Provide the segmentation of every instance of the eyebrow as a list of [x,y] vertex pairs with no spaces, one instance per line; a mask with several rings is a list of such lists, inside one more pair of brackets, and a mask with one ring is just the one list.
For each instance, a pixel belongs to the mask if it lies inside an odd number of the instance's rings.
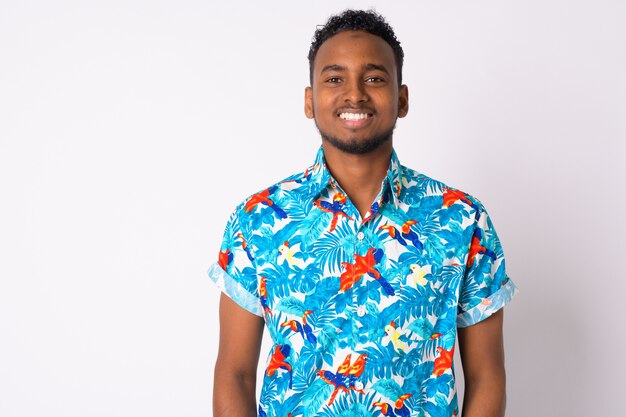
[[377,70],[383,72],[387,74],[389,74],[388,70],[382,65],[372,64],[371,63],[364,66],[363,69],[367,71]]
[[345,71],[346,68],[342,66],[335,64],[330,64],[332,65],[327,65],[322,68],[321,73],[332,71],[341,72],[341,71]]
[[[381,65],[375,64],[370,63],[362,66],[363,71],[368,71],[377,70],[389,74],[389,73],[385,66]],[[336,64],[330,64],[332,65],[327,65],[322,68],[321,73],[332,71],[341,72],[346,71],[346,67]]]

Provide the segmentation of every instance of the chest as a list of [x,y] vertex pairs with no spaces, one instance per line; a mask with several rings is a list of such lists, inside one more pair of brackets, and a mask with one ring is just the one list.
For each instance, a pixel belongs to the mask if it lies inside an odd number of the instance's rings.
[[261,302],[266,313],[266,322],[276,343],[297,333],[304,341],[312,341],[322,337],[341,335],[348,338],[344,343],[351,347],[385,337],[389,339],[406,340],[407,336],[419,339],[446,332],[454,327],[460,285],[464,271],[470,234],[459,224],[442,224],[439,216],[417,218],[386,216],[383,210],[365,221],[360,221],[347,213],[340,214],[315,208],[302,218],[268,230],[259,230],[257,242],[257,272]]

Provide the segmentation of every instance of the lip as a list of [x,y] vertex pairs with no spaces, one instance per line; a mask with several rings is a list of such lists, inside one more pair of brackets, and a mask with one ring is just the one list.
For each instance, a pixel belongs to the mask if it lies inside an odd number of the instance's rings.
[[370,118],[358,120],[348,120],[340,119],[341,122],[344,127],[351,129],[356,129],[364,127],[371,123],[372,118],[370,116]]

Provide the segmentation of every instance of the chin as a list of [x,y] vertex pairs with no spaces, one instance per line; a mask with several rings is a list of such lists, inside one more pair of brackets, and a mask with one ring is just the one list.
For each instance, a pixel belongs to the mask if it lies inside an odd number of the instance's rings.
[[393,128],[390,130],[379,135],[366,138],[356,139],[358,138],[342,139],[326,133],[318,129],[323,140],[341,151],[346,153],[358,155],[366,154],[374,151],[378,149],[383,145],[390,141],[392,137]]

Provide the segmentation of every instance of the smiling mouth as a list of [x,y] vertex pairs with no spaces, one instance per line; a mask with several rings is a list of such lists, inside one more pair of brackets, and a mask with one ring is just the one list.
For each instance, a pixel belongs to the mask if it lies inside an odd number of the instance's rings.
[[362,120],[367,119],[373,116],[371,113],[354,113],[344,112],[339,114],[339,117],[343,120],[347,120],[351,121]]

